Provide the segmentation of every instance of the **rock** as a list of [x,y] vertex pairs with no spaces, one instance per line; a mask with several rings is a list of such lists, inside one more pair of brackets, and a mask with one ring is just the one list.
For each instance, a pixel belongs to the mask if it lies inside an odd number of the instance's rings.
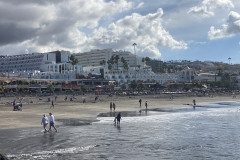
[[6,154],[0,151],[0,160],[9,160],[6,155]]

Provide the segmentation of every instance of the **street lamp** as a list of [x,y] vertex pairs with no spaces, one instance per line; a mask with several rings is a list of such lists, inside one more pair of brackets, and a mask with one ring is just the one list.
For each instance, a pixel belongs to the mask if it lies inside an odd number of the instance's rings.
[[229,64],[230,66],[230,62],[231,58],[229,56],[228,61],[229,59]]
[[136,52],[135,48],[137,44],[135,43],[133,43],[134,50],[135,58],[135,81],[136,79],[136,74],[137,60]]
[[133,43],[134,48],[134,52],[136,60],[136,62],[135,66],[136,64],[135,69],[137,65],[137,59],[136,52],[135,48],[137,44],[135,43]]

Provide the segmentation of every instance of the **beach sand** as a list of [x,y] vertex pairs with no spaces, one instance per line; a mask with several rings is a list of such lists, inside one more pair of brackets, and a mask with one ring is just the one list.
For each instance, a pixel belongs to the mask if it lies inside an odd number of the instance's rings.
[[[23,104],[23,111],[14,111],[11,102],[17,97],[2,97],[0,103],[0,115],[1,119],[0,124],[0,129],[26,128],[27,127],[41,127],[41,119],[43,114],[45,114],[49,117],[48,113],[52,112],[55,117],[56,121],[56,126],[62,125],[63,123],[67,124],[71,121],[76,121],[76,125],[89,124],[93,121],[95,121],[98,114],[108,112],[110,111],[109,103],[112,101],[116,104],[116,112],[123,111],[137,111],[141,109],[145,109],[144,104],[146,100],[148,103],[148,109],[160,108],[171,107],[181,107],[186,106],[191,107],[193,99],[195,99],[198,106],[199,105],[204,103],[215,102],[238,101],[238,98],[234,99],[230,95],[210,97],[207,96],[203,97],[189,97],[185,95],[174,95],[174,99],[170,100],[168,95],[155,95],[133,96],[114,96],[110,97],[106,95],[100,95],[98,100],[95,102],[95,95],[79,95],[74,97],[73,101],[69,101],[70,96],[68,96],[68,100],[64,102],[65,95],[60,95],[62,96],[58,96],[56,102],[54,100],[55,107],[50,109],[51,103],[46,101],[49,97],[53,99],[51,96],[47,97],[41,97],[40,101],[38,97],[24,97]],[[140,97],[142,100],[142,108],[139,107],[139,101]],[[85,99],[87,103],[83,103],[83,99]],[[34,103],[29,103],[32,101]]]

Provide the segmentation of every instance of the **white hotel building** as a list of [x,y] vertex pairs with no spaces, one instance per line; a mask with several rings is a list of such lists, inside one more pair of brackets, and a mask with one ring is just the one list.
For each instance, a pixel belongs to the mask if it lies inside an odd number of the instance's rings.
[[19,75],[19,77],[25,78],[46,79],[76,79],[77,74],[80,74],[82,71],[82,66],[78,64],[74,66],[71,63],[69,59],[70,57],[70,52],[64,51],[53,51],[55,52],[41,53],[37,53],[27,54],[8,56],[0,56],[0,72],[5,73],[5,75],[12,75],[16,76]]
[[[142,62],[142,58],[132,54],[132,53],[124,51],[114,51],[111,49],[105,49],[103,50],[93,50],[89,52],[87,52],[75,54],[75,56],[83,67],[83,73],[84,75],[88,75],[90,73],[97,75],[103,75],[104,79],[107,80],[113,80],[117,81],[121,84],[127,83],[128,85],[131,81],[135,80],[139,80],[145,82],[158,82],[161,84],[163,84],[167,82],[191,82],[191,79],[194,72],[190,68],[186,67],[183,71],[176,73],[167,73],[157,74],[153,72],[151,68],[147,66]],[[101,67],[100,62],[103,60],[107,61],[106,62],[110,59],[112,55],[117,55],[121,58],[122,56],[126,60],[129,66],[129,70],[124,70],[122,66],[123,66],[121,62],[118,63],[118,67],[114,66],[112,70],[108,70],[108,64],[102,65]],[[138,66],[140,67],[135,67]]]
[[[135,55],[130,52],[126,51],[114,51],[111,49],[105,49],[101,50],[92,50],[88,52],[78,53],[74,54],[74,56],[78,59],[79,63],[80,64],[84,67],[91,66],[99,66],[101,61],[105,60],[106,63],[112,56],[116,56],[117,55],[120,57],[119,62],[121,61],[121,57],[123,57],[127,62],[130,67],[135,67],[138,65],[144,66],[143,65],[145,64],[142,62],[142,58]],[[122,63],[119,63],[119,67],[122,67]]]

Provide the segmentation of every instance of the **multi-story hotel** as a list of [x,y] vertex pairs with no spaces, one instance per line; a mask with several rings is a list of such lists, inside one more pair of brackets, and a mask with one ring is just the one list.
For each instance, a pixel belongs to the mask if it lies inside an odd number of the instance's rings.
[[130,52],[126,51],[114,51],[111,49],[104,49],[102,50],[92,50],[88,52],[78,53],[74,54],[77,59],[78,59],[79,63],[80,64],[84,67],[89,66],[99,66],[101,61],[103,61],[103,59],[106,63],[112,56],[114,56],[118,55],[120,59],[119,60],[119,67],[122,67],[121,58],[122,57],[125,59],[129,66],[130,67],[135,67],[139,65],[144,65],[143,61],[142,63],[142,58],[135,55]]
[[37,53],[33,53],[34,54],[13,55],[15,56],[0,56],[0,72],[8,72],[21,71],[30,72],[28,71],[40,70],[40,68],[42,64],[44,55],[42,54]]
[[53,51],[55,52],[42,53],[38,53],[26,54],[10,56],[0,56],[0,72],[4,72],[8,74],[8,76],[12,74],[18,74],[22,76],[20,77],[28,77],[40,79],[75,79],[77,75],[81,73],[82,71],[82,66],[78,64],[73,66],[70,61],[70,52],[64,51]]

